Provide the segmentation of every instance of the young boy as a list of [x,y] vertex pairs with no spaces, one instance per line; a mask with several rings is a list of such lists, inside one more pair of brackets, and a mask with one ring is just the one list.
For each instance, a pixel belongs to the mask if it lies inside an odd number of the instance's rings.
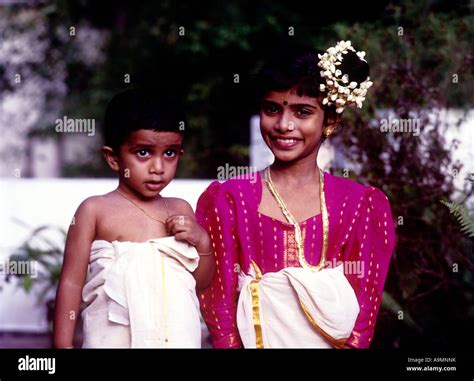
[[[200,347],[200,330],[199,307],[195,289],[206,287],[213,275],[215,266],[211,242],[205,230],[197,223],[191,206],[180,198],[163,198],[160,193],[174,177],[182,151],[183,135],[180,127],[182,120],[172,107],[149,92],[142,90],[128,90],[115,96],[107,107],[105,118],[105,145],[102,150],[108,164],[119,176],[118,188],[104,195],[91,197],[83,201],[76,212],[67,237],[63,266],[57,293],[54,327],[54,345],[58,348],[72,348],[73,336],[82,293],[84,334],[83,347],[150,347]],[[91,274],[86,283],[88,266]]]

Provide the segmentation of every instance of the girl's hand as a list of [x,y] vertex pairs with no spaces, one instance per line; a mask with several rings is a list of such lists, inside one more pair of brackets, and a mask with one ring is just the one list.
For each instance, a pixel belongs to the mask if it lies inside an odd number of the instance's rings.
[[208,235],[204,228],[200,226],[194,218],[188,215],[171,215],[166,221],[166,228],[169,234],[174,235],[177,241],[184,241],[195,247],[199,253],[208,253],[211,249],[211,243]]

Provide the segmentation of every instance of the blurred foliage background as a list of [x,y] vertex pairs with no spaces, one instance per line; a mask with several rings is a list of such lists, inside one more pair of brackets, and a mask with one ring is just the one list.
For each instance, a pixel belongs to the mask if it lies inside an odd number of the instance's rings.
[[[56,0],[0,7],[3,34],[32,32],[41,52],[27,59],[0,61],[0,88],[2,95],[15,90],[12,73],[32,73],[52,86],[45,87],[42,100],[43,118],[25,131],[28,136],[54,136],[60,146],[62,135],[54,133],[53,120],[61,115],[102,119],[106,104],[115,93],[129,87],[152,86],[165,91],[171,87],[184,97],[188,121],[184,155],[178,177],[214,178],[219,165],[249,165],[249,120],[257,112],[252,91],[252,76],[275,50],[298,44],[326,49],[342,39],[349,39],[357,49],[366,51],[374,83],[364,109],[345,112],[342,132],[331,141],[348,160],[341,168],[331,168],[339,175],[349,168],[352,179],[379,187],[389,196],[397,226],[397,245],[387,281],[383,309],[379,316],[373,347],[418,348],[469,348],[473,336],[474,319],[473,240],[467,235],[442,201],[465,205],[472,221],[472,176],[464,180],[462,189],[455,188],[454,181],[461,168],[472,164],[453,161],[451,157],[459,142],[446,140],[446,131],[459,121],[449,122],[442,115],[446,108],[469,110],[473,107],[474,27],[473,6],[469,1],[427,0],[380,1],[365,5],[337,1],[311,5],[306,1],[213,1],[196,3],[185,1],[109,2]],[[100,157],[100,140],[87,147],[88,155],[66,162],[60,170],[64,177],[97,177],[112,176]],[[401,133],[380,134],[381,110],[388,110],[397,118],[420,119],[421,137]],[[3,155],[14,155],[5,147]],[[131,83],[123,80],[128,73]]]

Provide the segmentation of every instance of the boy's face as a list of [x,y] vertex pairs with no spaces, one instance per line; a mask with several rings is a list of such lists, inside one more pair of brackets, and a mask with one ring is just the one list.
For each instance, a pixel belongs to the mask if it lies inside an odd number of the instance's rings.
[[146,198],[151,197],[156,197],[169,183],[175,175],[182,149],[183,138],[181,134],[174,132],[159,132],[151,130],[140,129],[131,133],[130,135],[120,147],[119,154],[117,158],[119,176],[121,185],[127,187],[129,191]]

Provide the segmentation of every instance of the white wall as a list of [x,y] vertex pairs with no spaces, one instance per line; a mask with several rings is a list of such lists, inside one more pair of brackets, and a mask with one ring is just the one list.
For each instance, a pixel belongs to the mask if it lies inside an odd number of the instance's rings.
[[[89,196],[107,193],[117,186],[117,180],[91,179],[76,180],[54,179],[0,179],[0,261],[4,261],[27,237],[33,228],[43,225],[52,225],[59,226],[67,230],[72,217],[80,202]],[[21,289],[13,284],[3,284],[0,293],[0,331],[23,331],[42,332],[47,331],[47,323],[45,313],[45,307],[37,302],[34,295],[28,295]],[[208,185],[211,180],[174,180],[163,192],[163,196],[172,196],[185,199],[195,208],[198,198]]]

